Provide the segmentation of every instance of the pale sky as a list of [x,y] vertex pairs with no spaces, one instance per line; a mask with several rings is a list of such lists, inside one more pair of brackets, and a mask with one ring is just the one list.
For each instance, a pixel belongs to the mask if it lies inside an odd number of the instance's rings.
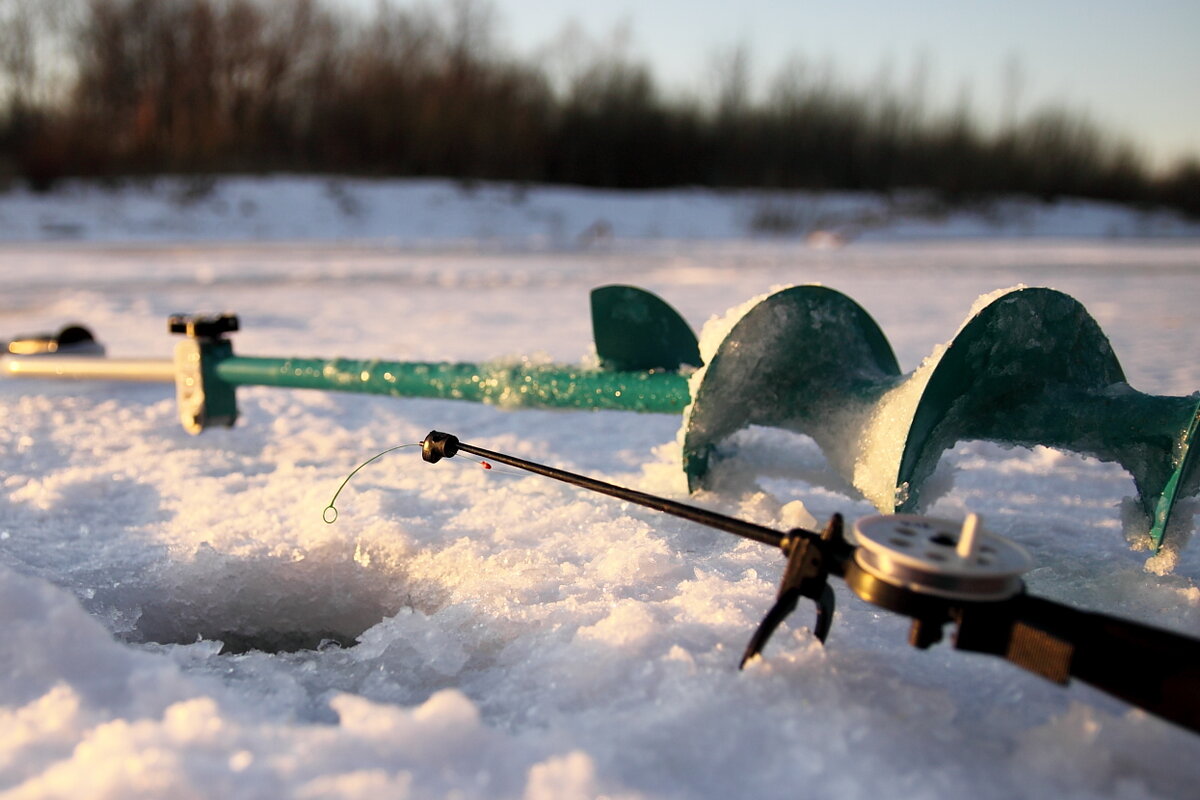
[[[1086,112],[1106,129],[1131,139],[1161,166],[1186,153],[1200,157],[1200,0],[995,0],[821,0],[491,0],[498,14],[500,43],[517,54],[532,55],[554,40],[572,20],[597,39],[607,38],[622,25],[631,32],[631,53],[650,62],[665,89],[702,93],[714,52],[743,43],[751,53],[752,77],[762,85],[793,55],[815,64],[829,63],[844,82],[863,87],[887,73],[897,88],[907,87],[921,63],[926,67],[930,104],[949,108],[965,90],[980,120],[997,119],[1011,91],[1012,64],[1018,64],[1017,113],[1048,102]],[[376,0],[332,0],[371,10]],[[410,6],[417,0],[393,0],[396,6]]]

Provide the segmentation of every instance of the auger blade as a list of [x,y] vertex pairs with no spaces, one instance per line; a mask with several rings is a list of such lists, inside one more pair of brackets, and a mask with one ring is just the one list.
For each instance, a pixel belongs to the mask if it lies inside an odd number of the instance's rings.
[[918,509],[920,488],[945,450],[961,440],[981,439],[1025,446],[1044,445],[1120,463],[1133,477],[1146,518],[1152,519],[1173,474],[1180,470],[1176,449],[1194,416],[1195,398],[1146,395],[1131,388],[1107,338],[1080,302],[1060,292],[1040,287],[1010,291],[986,306],[962,328],[930,374],[912,418],[895,485],[907,488],[894,510]]
[[1176,458],[1177,465],[1157,499],[1153,512],[1150,532],[1151,542],[1156,551],[1160,548],[1164,540],[1173,509],[1178,498],[1200,495],[1200,447],[1196,441],[1200,427],[1200,401],[1193,411],[1191,422],[1180,440]]
[[602,368],[614,371],[678,370],[681,366],[701,366],[696,336],[676,310],[654,294],[632,286],[610,285],[593,289],[590,297],[594,342]]
[[1176,499],[1200,491],[1195,442],[1198,410],[1196,397],[1154,396],[1130,388],[1106,335],[1079,302],[1061,292],[1043,288],[1021,288],[1000,295],[968,320],[948,347],[910,374],[902,377],[885,339],[867,313],[843,295],[820,287],[804,286],[783,290],[763,300],[736,323],[705,369],[686,420],[683,460],[691,489],[702,487],[723,439],[751,423],[785,428],[809,435],[820,445],[833,467],[883,513],[920,510],[922,488],[945,450],[962,440],[985,440],[1023,446],[1045,445],[1119,463],[1132,475],[1155,549],[1160,548]]
[[893,351],[876,323],[860,306],[844,294],[822,286],[808,285],[789,288],[771,295],[747,312],[730,331],[705,369],[684,425],[683,465],[692,491],[702,487],[717,456],[715,447],[729,435],[751,424],[786,428],[809,434],[821,442],[822,425],[849,403],[870,404],[901,375]]

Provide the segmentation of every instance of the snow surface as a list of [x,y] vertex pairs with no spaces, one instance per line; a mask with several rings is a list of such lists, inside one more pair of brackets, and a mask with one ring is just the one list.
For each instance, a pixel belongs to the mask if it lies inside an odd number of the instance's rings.
[[519,185],[279,176],[260,178],[162,178],[112,185],[70,182],[48,195],[17,188],[0,196],[0,241],[165,242],[335,239],[385,241],[410,248],[454,244],[467,247],[556,249],[601,246],[624,240],[739,240],[751,235],[807,236],[817,246],[835,246],[842,241],[989,237],[1200,238],[1200,224],[1165,211],[1134,212],[1113,204],[1069,200],[1051,204],[1012,198],[952,211],[921,192],[898,193],[887,200],[880,195],[847,193],[713,191],[701,189],[627,192]]
[[[13,797],[364,797],[562,798],[1192,797],[1200,775],[1200,739],[1079,683],[1063,689],[993,658],[906,645],[907,624],[837,589],[839,610],[826,648],[811,639],[812,608],[804,604],[745,673],[735,669],[744,644],[772,600],[783,561],[769,548],[539,478],[485,470],[460,459],[427,466],[411,448],[388,455],[361,471],[338,500],[339,521],[326,526],[320,515],[343,478],[366,457],[439,428],[477,444],[683,499],[675,415],[501,410],[472,404],[266,389],[239,389],[240,424],[191,438],[178,425],[170,386],[5,380],[0,388],[0,789]],[[172,311],[237,310],[243,321],[233,343],[239,354],[484,360],[524,355],[575,363],[590,353],[587,290],[602,283],[631,282],[660,293],[698,329],[709,318],[780,285],[818,281],[850,294],[878,320],[907,372],[950,338],[978,295],[1016,284],[1053,286],[1080,299],[1102,326],[1136,389],[1183,395],[1200,388],[1200,240],[1109,240],[1112,231],[1192,231],[1177,221],[1082,204],[1047,209],[1018,203],[1028,231],[949,220],[942,239],[918,239],[904,220],[839,249],[809,248],[800,237],[751,238],[730,209],[756,200],[689,191],[640,195],[481,186],[468,195],[449,184],[340,182],[357,217],[317,203],[330,181],[293,179],[223,181],[192,205],[170,199],[170,184],[111,192],[74,186],[63,196],[0,195],[0,336],[87,322],[116,356],[169,356],[164,319]],[[945,490],[928,511],[951,518],[978,510],[990,529],[1021,542],[1038,562],[1027,583],[1041,595],[1200,636],[1200,554],[1182,532],[1174,571],[1156,575],[1121,533],[1133,481],[1119,467],[1052,450],[967,442],[943,457]],[[873,509],[831,472],[812,440],[764,428],[738,434],[748,457],[722,462],[717,488],[694,502],[780,528]],[[1177,512],[1193,528],[1197,503]]]

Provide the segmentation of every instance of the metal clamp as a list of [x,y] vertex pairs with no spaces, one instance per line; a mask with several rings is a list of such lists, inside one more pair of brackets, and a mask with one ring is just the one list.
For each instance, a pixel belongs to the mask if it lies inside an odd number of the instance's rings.
[[218,378],[214,372],[216,362],[232,355],[232,346],[225,334],[239,330],[239,320],[234,314],[204,315],[189,315],[175,314],[168,319],[169,333],[184,335],[184,339],[177,344],[174,353],[175,381],[179,418],[185,430],[192,434],[198,434],[209,426],[233,427],[238,415],[234,387]]

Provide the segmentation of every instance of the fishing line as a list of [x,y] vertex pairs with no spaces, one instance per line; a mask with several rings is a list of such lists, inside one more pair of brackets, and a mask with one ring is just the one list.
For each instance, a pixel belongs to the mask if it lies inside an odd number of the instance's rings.
[[[421,447],[422,443],[406,443],[389,448],[379,453],[357,466],[343,481],[334,494],[329,504],[323,509],[322,518],[327,524],[331,524],[337,520],[338,512],[335,506],[336,501],[341,492],[353,477],[363,468],[387,454],[400,449],[415,447]],[[525,473],[496,467],[487,460],[466,454],[462,454],[465,459],[478,464],[485,470],[489,471],[493,474],[517,477],[526,477]]]
[[354,475],[369,464],[387,454],[397,450],[412,447],[421,447],[421,443],[406,443],[389,448],[379,453],[362,463],[349,473],[335,492],[328,506],[323,509],[322,515],[323,519],[327,524],[331,524],[337,520],[338,513],[335,507],[335,502],[342,491]]

